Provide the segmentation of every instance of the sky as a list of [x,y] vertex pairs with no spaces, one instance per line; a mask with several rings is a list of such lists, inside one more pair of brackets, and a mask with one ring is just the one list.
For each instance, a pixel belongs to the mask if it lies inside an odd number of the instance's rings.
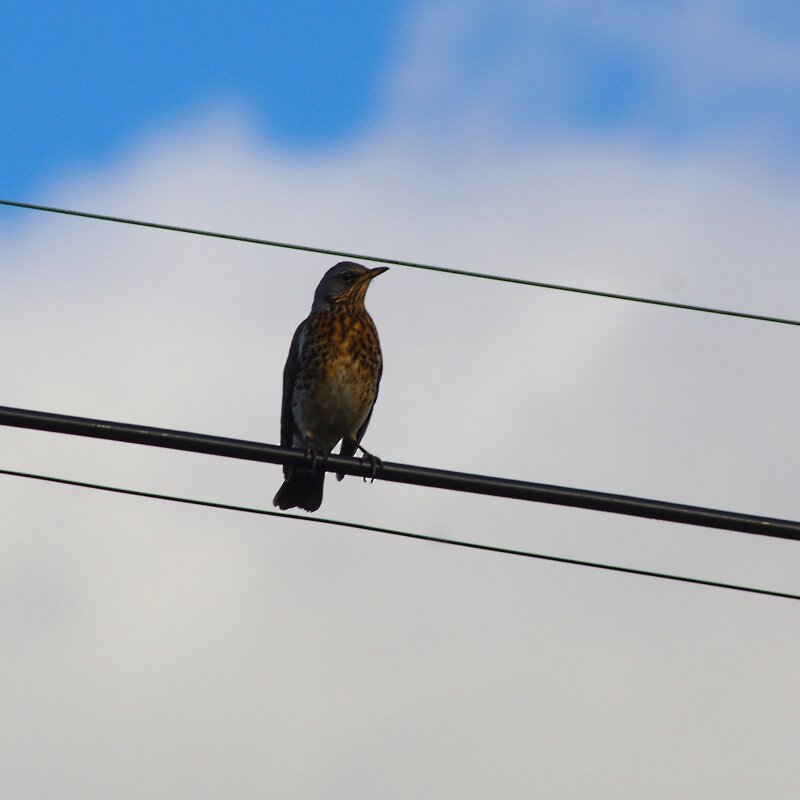
[[[798,797],[800,610],[789,601],[398,540],[346,529],[179,506],[3,477],[0,481],[0,789],[5,797],[509,797]],[[798,318],[800,10],[789,2],[606,3],[498,2],[157,4],[110,11],[100,4],[8,3],[0,32],[1,198],[31,202],[791,318]],[[799,520],[797,418],[799,342],[794,328],[393,268],[372,284],[366,301],[380,332],[386,370],[365,445],[386,460],[496,475]],[[0,207],[4,405],[276,442],[283,364],[291,336],[332,258]],[[545,553],[799,593],[800,559],[796,544],[733,533],[348,478],[327,483],[321,515]],[[280,482],[279,467],[3,428],[0,467],[266,508]]]

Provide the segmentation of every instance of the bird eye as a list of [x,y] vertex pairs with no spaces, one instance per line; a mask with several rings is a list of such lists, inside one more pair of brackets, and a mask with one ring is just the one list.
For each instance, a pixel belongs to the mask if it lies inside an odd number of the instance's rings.
[[351,283],[355,280],[355,275],[351,272],[347,272],[342,274],[341,279],[346,283]]

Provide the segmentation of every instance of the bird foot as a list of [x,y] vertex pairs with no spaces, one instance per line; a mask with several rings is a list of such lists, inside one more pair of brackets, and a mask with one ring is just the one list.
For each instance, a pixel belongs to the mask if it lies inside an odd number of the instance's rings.
[[[363,454],[360,460],[360,463],[369,462],[371,469],[370,483],[374,482],[378,469],[383,466],[383,461],[378,457],[366,450],[363,446],[359,445],[358,448]],[[366,476],[363,479],[364,482],[368,481]]]

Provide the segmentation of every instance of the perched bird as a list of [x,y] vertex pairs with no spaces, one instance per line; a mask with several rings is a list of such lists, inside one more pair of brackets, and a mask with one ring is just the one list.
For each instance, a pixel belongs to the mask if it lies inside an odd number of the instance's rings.
[[283,390],[280,445],[304,449],[311,457],[311,467],[284,467],[285,480],[272,503],[283,510],[296,507],[315,512],[321,505],[325,471],[315,469],[316,456],[329,454],[341,439],[340,455],[353,456],[358,448],[371,457],[360,444],[370,420],[382,373],[382,357],[377,330],[364,305],[365,295],[371,281],[389,268],[385,267],[370,269],[351,261],[343,261],[328,269],[316,289],[310,315],[298,326],[292,340],[283,375]]

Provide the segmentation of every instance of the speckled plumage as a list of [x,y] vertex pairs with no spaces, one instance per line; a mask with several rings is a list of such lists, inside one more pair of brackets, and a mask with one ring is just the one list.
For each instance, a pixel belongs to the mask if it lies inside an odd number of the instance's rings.
[[[378,391],[382,370],[382,358],[377,330],[364,305],[366,291],[372,279],[387,269],[381,268],[370,270],[353,262],[340,262],[327,272],[318,286],[310,315],[298,326],[292,341],[284,372],[283,398],[281,421],[281,444],[322,454],[329,454],[341,440],[340,454],[350,456],[354,455],[368,426]],[[284,467],[285,480],[274,499],[274,504],[283,509],[298,507],[314,512],[321,505],[324,471]]]

